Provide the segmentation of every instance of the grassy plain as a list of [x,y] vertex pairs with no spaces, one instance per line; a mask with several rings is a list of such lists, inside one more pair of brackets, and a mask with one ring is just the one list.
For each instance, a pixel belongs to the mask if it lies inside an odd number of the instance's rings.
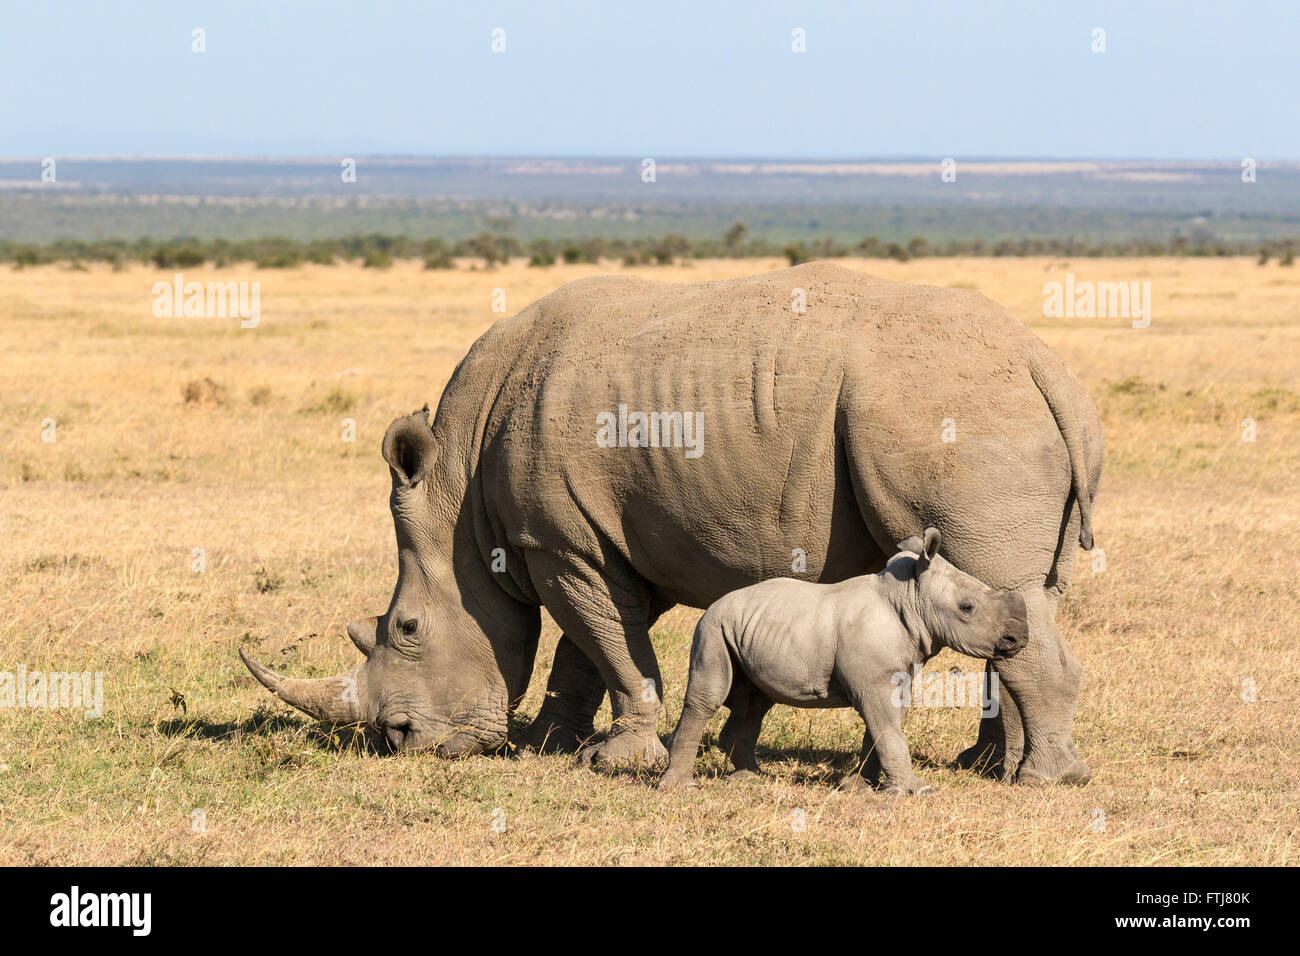
[[[566,281],[619,265],[426,271],[418,266],[194,269],[186,278],[261,282],[261,325],[243,330],[235,320],[153,317],[151,285],[171,273],[53,266],[0,272],[0,671],[103,671],[105,715],[0,707],[0,863],[359,863],[1296,864],[1300,842],[1300,505],[1300,270],[1243,259],[986,259],[846,262],[894,279],[975,288],[1006,305],[1063,356],[1091,389],[1107,430],[1107,466],[1095,523],[1105,571],[1081,563],[1060,619],[1087,671],[1075,734],[1096,775],[1083,790],[1009,788],[947,766],[976,733],[976,711],[915,709],[905,723],[919,770],[940,792],[928,801],[848,795],[833,786],[851,766],[862,733],[852,712],[773,710],[760,741],[763,783],[729,786],[716,749],[701,758],[702,790],[665,797],[631,774],[600,776],[559,757],[442,761],[430,756],[386,756],[356,740],[336,739],[266,694],[236,658],[243,644],[275,668],[304,676],[334,672],[356,661],[342,630],[349,619],[385,609],[397,563],[378,441],[390,420],[437,398],[456,361],[492,320],[492,289],[504,288],[511,313]],[[1143,330],[1122,319],[1044,319],[1043,284],[1070,272],[1080,281],[1151,281],[1154,321]],[[666,681],[665,735],[679,713],[695,610],[676,608],[654,630]],[[635,270],[662,280],[724,279],[783,262],[708,261]],[[548,621],[524,715],[537,711],[557,631]],[[355,420],[355,442],[343,442],[344,419]],[[930,669],[963,663],[945,651]],[[1255,421],[1254,441],[1243,441],[1244,419]]]

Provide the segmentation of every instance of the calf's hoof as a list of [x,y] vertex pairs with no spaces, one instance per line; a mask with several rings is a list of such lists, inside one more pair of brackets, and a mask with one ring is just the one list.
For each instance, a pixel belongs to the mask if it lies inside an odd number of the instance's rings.
[[893,782],[886,782],[881,788],[882,793],[901,796],[931,796],[935,792],[931,786],[918,778],[911,781]]
[[656,769],[666,766],[669,754],[656,734],[637,734],[626,732],[612,736],[601,742],[582,749],[578,754],[578,763],[596,770],[612,769],[618,767],[629,767],[648,770]]
[[838,789],[847,793],[865,793],[872,792],[874,788],[863,776],[858,773],[853,773],[848,776],[839,784]]
[[736,769],[727,774],[726,780],[730,783],[737,784],[745,784],[759,782],[762,776],[757,772],[746,769]]
[[676,790],[700,790],[700,785],[693,775],[677,776],[666,773],[658,782],[657,789],[664,792]]

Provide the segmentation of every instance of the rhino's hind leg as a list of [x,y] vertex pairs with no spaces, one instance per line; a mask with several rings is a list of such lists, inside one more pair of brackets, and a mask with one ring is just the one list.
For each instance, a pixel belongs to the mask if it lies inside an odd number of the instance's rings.
[[[1083,668],[1055,624],[1051,601],[1041,589],[1024,591],[1031,638],[1025,649],[1014,658],[999,663],[997,671],[1001,685],[1001,705],[1006,708],[1007,739],[1003,778],[1021,783],[1057,783],[1083,785],[1091,779],[1091,771],[1073,743],[1071,729],[1079,691],[1083,681]],[[1023,727],[1023,759],[1017,762],[1011,720],[1013,713],[1021,718],[1017,725]]]
[[562,635],[556,649],[543,703],[537,715],[519,741],[523,747],[546,753],[575,753],[595,736],[594,719],[606,692],[605,683],[596,667],[582,650],[566,635]]
[[[985,666],[984,693],[987,701],[993,680],[998,682],[998,714],[981,718],[977,742],[957,756],[956,765],[1006,782],[1084,785],[1091,779],[1091,770],[1072,741],[1073,716],[1083,678],[1083,669],[1053,620],[1051,599],[1042,589],[1031,588],[1024,591],[1030,626],[1030,644],[1013,659]],[[1024,712],[1033,714],[1027,732]]]

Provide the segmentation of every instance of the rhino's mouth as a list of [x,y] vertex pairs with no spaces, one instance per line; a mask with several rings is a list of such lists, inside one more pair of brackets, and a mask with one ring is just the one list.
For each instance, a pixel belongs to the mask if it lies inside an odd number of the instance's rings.
[[382,716],[375,728],[382,734],[392,752],[433,752],[437,757],[452,758],[474,755],[495,749],[505,743],[506,735],[503,729],[499,732],[467,722],[448,722],[441,720],[429,720],[403,713]]
[[391,752],[432,752],[437,756],[447,758],[480,753],[484,748],[479,744],[477,734],[473,728],[446,728],[435,731],[402,718],[386,723],[380,728]]
[[414,736],[412,723],[404,717],[398,717],[386,722],[382,727],[383,734],[391,750],[395,752],[402,750]]

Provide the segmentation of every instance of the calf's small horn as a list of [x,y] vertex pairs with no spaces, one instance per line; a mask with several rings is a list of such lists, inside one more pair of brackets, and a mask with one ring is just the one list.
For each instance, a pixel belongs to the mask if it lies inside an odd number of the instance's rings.
[[239,652],[241,659],[256,679],[282,700],[316,719],[343,725],[361,721],[359,670],[322,679],[310,680],[288,678],[278,674],[252,658],[241,648]]

